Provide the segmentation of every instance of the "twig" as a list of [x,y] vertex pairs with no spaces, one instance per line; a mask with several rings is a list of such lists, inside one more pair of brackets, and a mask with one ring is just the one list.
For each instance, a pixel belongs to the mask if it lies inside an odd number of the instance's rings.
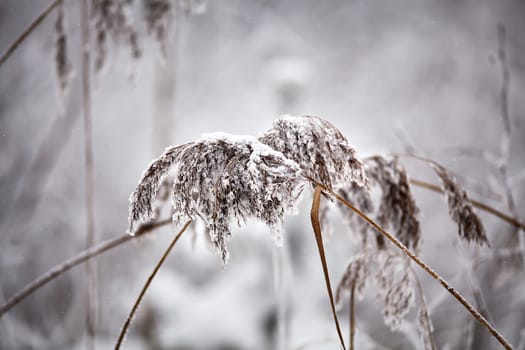
[[120,236],[101,243],[70,258],[64,262],[50,269],[45,273],[25,286],[8,299],[6,303],[0,306],[0,317],[1,317],[20,302],[33,293],[51,281],[70,269],[106,251],[116,247],[130,240],[135,239],[153,231],[157,228],[167,225],[171,223],[171,219],[167,219],[161,221],[145,224],[138,228],[134,236],[124,234]]
[[[377,223],[336,193],[330,192],[325,188],[323,189],[332,194],[335,198],[357,214],[364,220],[385,236],[389,240],[401,250],[434,279],[437,281],[451,294],[496,338],[505,349],[512,349],[511,345],[506,340],[463,296],[451,286],[436,272],[413,253],[395,237],[380,226]],[[316,187],[320,190],[321,184]]]
[[0,68],[4,64],[11,55],[18,47],[22,43],[26,40],[29,35],[34,31],[52,11],[62,0],[53,0],[43,11],[43,12],[36,17],[28,26],[15,40],[4,52],[0,57]]
[[[93,159],[92,132],[91,93],[90,80],[90,41],[89,20],[88,5],[87,0],[80,0],[81,29],[82,61],[83,111],[85,169],[85,199],[86,221],[86,235],[85,240],[87,249],[94,244],[95,239],[94,234],[94,198]],[[95,333],[97,308],[96,285],[96,263],[93,261],[88,261],[86,265],[87,279],[87,304],[86,327],[87,336],[86,339],[88,349],[94,349],[93,337]]]
[[355,282],[353,282],[352,285],[350,297],[349,311],[350,315],[349,314],[350,320],[349,349],[354,350],[354,343],[356,327],[355,316]]
[[331,307],[332,313],[336,327],[342,349],[346,350],[342,334],[336,312],[333,294],[329,276],[321,231],[319,217],[320,197],[323,189],[321,186],[317,185],[314,193],[311,211],[311,219],[312,225],[314,232],[316,241],[320,256],[327,289]]
[[[481,202],[475,200],[469,199],[469,202],[476,207],[493,215],[503,220],[516,227],[523,229],[525,229],[525,224],[519,221],[511,216],[504,213],[492,207]],[[416,186],[430,190],[439,193],[445,193],[439,186],[417,179],[411,178],[410,183]]]
[[135,314],[148,288],[151,283],[170,252],[181,236],[187,228],[191,223],[189,220],[177,234],[162,256],[161,258],[148,278],[133,306],[123,326],[115,347],[115,350],[119,349],[123,341],[124,337]]

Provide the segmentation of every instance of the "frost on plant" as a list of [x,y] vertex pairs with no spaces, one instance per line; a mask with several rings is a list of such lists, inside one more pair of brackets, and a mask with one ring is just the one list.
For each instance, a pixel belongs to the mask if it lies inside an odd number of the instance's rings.
[[144,173],[135,190],[130,196],[129,221],[129,225],[128,232],[133,235],[135,233],[137,224],[149,222],[155,215],[155,208],[154,204],[158,191],[171,168],[176,162],[180,160],[181,149],[190,146],[187,144],[173,147],[168,147],[158,159],[152,161]]
[[336,127],[327,121],[320,118],[311,116],[297,117],[285,115],[279,118],[274,122],[272,128],[258,139],[263,143],[282,153],[288,158],[296,162],[303,171],[305,175],[315,182],[321,184],[330,190],[336,189],[346,184],[356,183],[360,186],[367,186],[367,181],[364,171],[363,163],[357,158],[356,150]]
[[171,168],[174,172],[173,196],[174,222],[178,223],[187,219],[202,219],[210,233],[211,240],[224,262],[228,259],[227,242],[231,234],[231,225],[232,221],[240,225],[249,217],[261,220],[271,228],[275,239],[279,242],[281,235],[284,216],[295,209],[304,185],[304,180],[299,169],[295,163],[285,158],[282,154],[259,142],[256,138],[247,136],[236,136],[220,133],[204,135],[200,140],[176,147],[168,148],[160,158],[151,163],[130,199],[130,232],[133,232],[137,222],[150,220],[153,215],[152,205],[162,179]]
[[457,223],[459,236],[463,239],[469,242],[473,241],[481,245],[489,243],[486,233],[481,221],[475,212],[471,204],[468,196],[465,190],[459,185],[451,174],[449,174],[445,168],[435,163],[430,164],[442,182],[442,186],[448,202],[449,214],[453,221]]
[[342,300],[347,296],[354,286],[356,294],[362,297],[366,286],[370,277],[371,273],[372,258],[370,250],[363,250],[363,251],[354,256],[349,262],[346,267],[340,282],[336,290],[335,301],[339,308],[342,303]]
[[381,304],[385,323],[393,330],[399,329],[402,320],[408,313],[415,302],[415,296],[414,287],[410,275],[411,271],[408,267],[408,262],[404,256],[386,251],[381,251],[378,256],[378,267],[376,275],[376,280],[378,288],[378,298]]
[[401,242],[410,249],[416,250],[419,246],[421,235],[420,225],[418,217],[419,210],[416,204],[409,187],[408,177],[405,170],[396,158],[389,160],[379,156],[371,157],[368,163],[367,174],[371,181],[373,186],[378,186],[381,190],[381,197],[377,217],[380,224],[385,227],[390,227]]

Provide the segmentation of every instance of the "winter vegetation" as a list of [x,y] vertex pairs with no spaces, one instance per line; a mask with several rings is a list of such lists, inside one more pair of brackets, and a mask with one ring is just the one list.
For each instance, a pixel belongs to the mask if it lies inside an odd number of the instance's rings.
[[523,204],[524,102],[517,97],[525,91],[522,49],[525,7],[517,0],[423,4],[406,1],[379,4],[302,1],[102,0],[9,1],[0,3],[0,187],[0,349],[14,349],[326,349],[525,349],[525,219],[520,214]]

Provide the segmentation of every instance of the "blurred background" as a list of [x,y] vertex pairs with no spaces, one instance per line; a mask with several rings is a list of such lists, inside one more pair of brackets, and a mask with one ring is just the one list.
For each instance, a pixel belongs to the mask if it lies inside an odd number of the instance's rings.
[[[363,156],[411,151],[435,159],[450,168],[472,197],[524,219],[525,142],[525,2],[518,0],[337,1],[291,0],[190,0],[168,1],[165,36],[160,42],[149,32],[144,0],[120,1],[127,9],[129,24],[136,32],[141,55],[134,59],[127,41],[108,35],[106,60],[98,73],[92,64],[92,85],[95,227],[96,243],[126,233],[128,198],[149,162],[160,155],[165,147],[191,141],[208,132],[259,135],[281,114],[317,115],[334,123]],[[202,232],[195,230],[183,236],[152,284],[125,340],[124,349],[230,350],[253,349],[338,349],[338,345],[309,216],[311,193],[306,193],[298,215],[287,219],[284,247],[275,247],[267,228],[254,222],[234,232],[228,266],[212,253]],[[0,304],[48,269],[84,249],[86,220],[82,106],[79,0],[64,0],[64,31],[70,68],[66,73],[67,88],[61,91],[56,63],[57,50],[56,8],[0,68]],[[419,188],[412,188],[421,212],[423,238],[422,257],[470,300],[488,313],[490,320],[516,348],[525,349],[525,278],[522,259],[507,248],[521,232],[493,216],[481,213],[493,250],[460,244],[443,197]],[[0,349],[85,349],[86,271],[80,265],[43,287],[0,318]],[[97,258],[97,290],[96,349],[112,348],[126,316],[147,277],[178,228],[166,226],[148,237],[116,248]],[[499,346],[442,287],[418,270],[434,324],[434,339],[439,349],[491,349]],[[399,331],[392,332],[384,323],[373,284],[357,305],[357,349],[422,349],[416,327],[417,308],[413,308]],[[0,52],[4,51],[51,0],[0,0]],[[336,210],[330,216],[333,227],[325,242],[332,281],[336,286],[348,260],[359,250],[359,238],[347,229]],[[437,183],[433,173],[418,161],[403,159],[411,177]],[[339,314],[346,335],[348,330],[348,308],[345,303]],[[91,17],[92,49],[96,49],[95,18]]]

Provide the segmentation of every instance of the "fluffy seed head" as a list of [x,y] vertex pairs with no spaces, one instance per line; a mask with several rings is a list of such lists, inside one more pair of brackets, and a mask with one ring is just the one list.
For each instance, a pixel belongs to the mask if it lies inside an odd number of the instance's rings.
[[[345,205],[338,201],[337,205],[343,216],[351,231],[360,234],[362,238],[363,246],[367,246],[368,239],[370,234],[375,235],[377,247],[381,250],[385,245],[383,235],[374,230],[370,230],[370,225],[354,212],[348,209]],[[370,192],[367,188],[358,186],[354,182],[349,186],[340,188],[337,193],[348,202],[356,207],[367,215],[371,215],[374,211],[374,204]]]
[[376,276],[376,280],[378,288],[378,298],[382,305],[382,309],[385,322],[392,330],[398,330],[402,320],[408,313],[415,302],[415,293],[408,266],[408,262],[404,256],[383,250],[378,253],[378,267]]
[[259,142],[256,138],[247,136],[234,136],[222,133],[204,135],[199,141],[168,149],[160,158],[151,163],[130,199],[130,233],[138,220],[150,219],[153,214],[152,203],[158,190],[160,181],[171,168],[175,174],[172,199],[174,210],[173,220],[176,224],[187,219],[202,219],[209,230],[211,241],[226,264],[228,257],[227,241],[231,235],[231,223],[236,222],[239,226],[249,217],[259,219],[270,227],[275,239],[280,241],[284,216],[288,213],[293,212],[301,194],[305,181],[297,165],[278,152]]
[[480,219],[475,212],[471,204],[466,191],[460,186],[452,175],[443,167],[435,163],[430,164],[440,179],[442,184],[442,188],[445,193],[448,202],[449,214],[453,221],[457,223],[458,227],[458,233],[460,237],[468,242],[474,241],[480,245],[489,243],[484,227]]
[[327,121],[318,117],[307,116],[297,117],[285,115],[279,118],[273,123],[272,128],[258,138],[261,142],[282,153],[288,158],[296,162],[306,175],[315,182],[319,183],[331,190],[353,183],[363,186],[367,186],[367,180],[364,171],[363,163],[358,159],[355,149],[336,127]]
[[128,233],[132,235],[135,233],[138,224],[149,222],[154,216],[154,203],[158,192],[164,179],[168,174],[174,164],[180,160],[181,150],[190,145],[189,143],[175,147],[168,147],[159,158],[151,162],[144,173],[135,190],[130,196],[129,219]]
[[56,39],[55,50],[55,62],[56,70],[60,88],[62,94],[65,94],[68,88],[71,75],[72,67],[70,60],[68,56],[67,39],[66,33],[64,29],[64,14],[63,3],[60,3],[58,10],[58,15],[57,19],[55,23]]
[[405,170],[396,157],[389,160],[380,156],[376,156],[369,159],[367,173],[372,182],[372,186],[378,186],[381,190],[381,196],[377,219],[382,226],[392,229],[399,240],[407,247],[416,250],[419,246],[421,235],[420,225],[418,217],[419,211],[409,187],[408,177]]
[[363,250],[363,251],[354,256],[349,262],[341,279],[336,290],[335,301],[338,307],[340,307],[345,296],[349,294],[353,286],[355,286],[355,291],[359,296],[363,295],[366,286],[371,274],[371,267],[372,259],[369,250]]
[[95,29],[95,71],[99,73],[106,63],[107,56],[108,40],[111,40],[115,45],[122,46],[128,46],[131,54],[131,58],[137,59],[141,57],[142,53],[139,43],[138,35],[132,24],[133,1],[129,0],[93,0],[92,10]]
[[158,43],[161,49],[161,52],[165,57],[166,53],[166,42],[168,38],[169,29],[171,22],[171,16],[172,8],[171,1],[167,0],[144,0],[144,17],[148,32]]

